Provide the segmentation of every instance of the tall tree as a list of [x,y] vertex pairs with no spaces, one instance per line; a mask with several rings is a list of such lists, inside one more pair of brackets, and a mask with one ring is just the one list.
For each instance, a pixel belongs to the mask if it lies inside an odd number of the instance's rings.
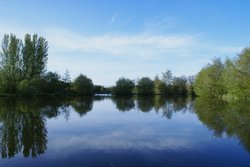
[[234,80],[233,87],[230,89],[233,89],[235,94],[237,97],[245,99],[245,98],[249,98],[250,94],[250,48],[247,48],[243,50],[243,51],[236,59],[233,71]]
[[13,93],[15,92],[17,85],[18,81],[20,80],[21,64],[21,40],[16,37],[15,35],[11,34],[9,35],[4,35],[4,37],[2,43],[2,51],[0,52],[1,60],[0,69],[1,67],[1,84],[4,92]]
[[162,73],[162,80],[168,85],[170,85],[172,83],[173,77],[172,72],[169,70],[165,71],[167,72]]
[[32,37],[30,34],[26,34],[24,40],[24,44],[22,52],[23,54],[23,67],[22,69],[24,78],[30,80],[33,78],[41,78],[44,73],[45,73],[46,69],[47,60],[48,52],[48,42],[44,39],[46,38],[41,37],[36,34],[35,33]]

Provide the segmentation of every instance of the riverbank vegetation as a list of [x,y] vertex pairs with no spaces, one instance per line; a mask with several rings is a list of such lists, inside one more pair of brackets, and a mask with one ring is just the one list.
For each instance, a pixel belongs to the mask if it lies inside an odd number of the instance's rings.
[[249,100],[250,96],[250,48],[245,48],[236,58],[232,59],[227,58],[224,62],[217,58],[213,60],[212,64],[209,64],[200,71],[197,75],[194,84],[194,89],[195,93],[199,96],[211,98],[220,98],[226,100]]
[[234,59],[226,59],[224,62],[217,58],[210,64],[206,66],[198,73],[196,77],[192,76],[187,77],[183,76],[179,77],[173,76],[170,70],[162,73],[160,77],[157,75],[153,80],[147,76],[134,80],[122,77],[116,81],[115,87],[107,87],[100,85],[94,85],[91,79],[86,76],[81,74],[72,81],[68,71],[62,76],[55,72],[47,71],[48,51],[48,41],[43,37],[33,34],[35,35],[26,34],[23,40],[18,38],[13,34],[8,35],[4,35],[1,45],[0,56],[0,96],[45,96],[49,95],[64,96],[80,96],[98,94],[112,94],[118,96],[138,95],[142,96],[149,95],[195,95],[212,98],[221,98],[229,100],[235,100],[239,99],[248,100],[250,93],[250,48],[247,48]]

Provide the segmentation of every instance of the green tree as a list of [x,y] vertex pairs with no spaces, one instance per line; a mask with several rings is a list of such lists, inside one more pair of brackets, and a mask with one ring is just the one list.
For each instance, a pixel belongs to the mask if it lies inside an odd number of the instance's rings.
[[162,79],[166,84],[165,94],[173,94],[174,93],[172,89],[172,85],[173,77],[172,72],[169,70],[165,71],[167,72],[162,73]]
[[113,93],[116,95],[132,95],[133,93],[133,89],[135,85],[133,81],[129,79],[124,78],[120,78],[116,83],[116,85],[113,89]]
[[160,80],[158,76],[156,76],[154,80],[154,94],[158,94],[162,95],[166,93],[167,87],[166,83],[164,81]]
[[245,48],[241,54],[240,54],[236,60],[235,65],[236,73],[234,72],[235,79],[237,80],[236,84],[234,87],[236,90],[237,88],[237,93],[236,93],[238,97],[245,99],[249,98],[250,92],[250,48]]
[[64,83],[61,79],[60,75],[55,72],[51,72],[51,71],[47,73],[46,73],[44,77],[42,78],[44,79],[40,79],[41,83],[43,81],[45,81],[44,85],[41,85],[41,87],[43,87],[44,94],[45,93],[50,94],[59,95],[64,93],[65,85],[68,83]]
[[226,92],[226,91],[222,77],[224,70],[224,65],[221,61],[220,59],[214,59],[213,62],[213,64],[211,64],[201,70],[198,74],[194,83],[194,88],[195,92],[198,96],[202,96],[218,98],[222,97]]
[[187,80],[185,76],[181,76],[183,77],[174,77],[172,83],[172,87],[173,91],[172,89],[173,94],[184,95],[188,94],[187,93],[186,84],[187,84]]
[[88,78],[82,74],[81,74],[74,80],[73,85],[73,90],[79,95],[91,95],[93,94],[93,90],[94,86],[91,79],[89,78]]
[[41,37],[36,34],[35,33],[32,37],[30,34],[26,34],[24,39],[24,43],[22,51],[23,57],[23,69],[22,67],[23,77],[26,79],[30,80],[33,78],[38,77],[36,78],[41,78],[44,73],[46,72],[46,68],[48,52],[48,43],[45,38]]
[[190,95],[195,95],[194,89],[193,84],[194,86],[195,76],[188,76],[187,81],[187,93]]
[[149,78],[148,77],[145,77],[141,78],[138,82],[137,86],[138,94],[141,95],[153,95],[154,93],[154,85],[153,81]]
[[18,83],[20,79],[21,65],[21,40],[16,37],[16,36],[12,34],[10,35],[4,35],[4,37],[2,43],[2,51],[0,51],[1,61],[0,67],[1,71],[1,87],[3,92],[8,93],[15,93],[17,87],[17,83]]

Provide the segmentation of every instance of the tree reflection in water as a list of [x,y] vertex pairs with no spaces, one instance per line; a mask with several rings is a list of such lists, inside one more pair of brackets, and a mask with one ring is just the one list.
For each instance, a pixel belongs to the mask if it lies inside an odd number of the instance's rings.
[[92,110],[93,102],[93,98],[89,98],[85,98],[75,99],[61,99],[57,100],[53,99],[37,99],[33,100],[11,99],[1,99],[0,104],[0,149],[2,158],[9,158],[13,157],[20,152],[22,152],[24,157],[35,157],[45,152],[47,148],[47,137],[46,118],[48,119],[56,117],[60,115],[64,115],[66,120],[68,120],[71,109],[70,106],[77,112],[82,116],[88,112]]
[[115,103],[116,107],[119,111],[129,111],[136,108],[140,111],[143,112],[149,112],[154,110],[158,113],[161,113],[163,117],[165,117],[169,119],[171,119],[173,112],[177,112],[181,111],[184,112],[188,110],[188,103],[189,103],[193,102],[189,98],[180,96],[171,97],[159,96],[138,96],[134,97],[112,97],[112,101]]
[[135,106],[134,99],[132,96],[126,96],[122,97],[120,96],[116,97],[114,96],[113,95],[112,100],[115,104],[117,109],[120,111],[131,111],[129,110],[134,109]]
[[249,104],[245,103],[228,103],[221,101],[213,101],[211,100],[198,98],[193,101],[192,99],[184,97],[175,97],[153,96],[143,97],[137,96],[132,97],[86,97],[70,99],[50,99],[46,100],[42,99],[29,100],[15,99],[0,99],[0,149],[2,158],[10,158],[21,152],[24,157],[35,157],[45,152],[47,148],[47,135],[46,120],[60,116],[64,116],[66,120],[68,120],[72,111],[78,112],[81,117],[92,110],[94,101],[111,100],[119,111],[133,111],[137,110],[143,112],[155,112],[170,120],[175,112],[195,112],[202,123],[206,125],[209,129],[213,131],[215,136],[220,137],[226,134],[230,137],[234,137],[238,139],[240,143],[246,150],[250,151],[250,111]]
[[45,152],[47,143],[47,130],[45,126],[45,119],[43,114],[38,104],[32,103],[24,103],[18,100],[12,99],[7,100],[1,100],[0,102],[1,108],[0,108],[1,134],[0,138],[1,148],[1,154],[2,158],[11,158],[22,150],[24,158],[30,156],[35,157]]
[[245,102],[239,102],[241,101],[231,103],[223,102],[225,101],[214,100],[203,98],[197,98],[195,101],[194,105],[195,111],[198,117],[203,124],[207,126],[210,130],[214,132],[214,136],[218,137],[222,137],[225,133],[228,137],[233,137],[239,140],[240,144],[249,152],[250,152],[250,107],[249,103]]

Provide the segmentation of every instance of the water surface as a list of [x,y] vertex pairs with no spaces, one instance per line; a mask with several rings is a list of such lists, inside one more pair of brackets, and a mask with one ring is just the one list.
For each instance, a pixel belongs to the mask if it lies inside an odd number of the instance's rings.
[[0,146],[1,156],[0,165],[5,167],[14,166],[26,167],[29,166],[66,166],[111,166],[127,167],[134,166],[138,167],[143,166],[220,166],[250,166],[250,109],[247,103],[238,103],[230,104],[223,102],[204,99],[194,99],[177,97],[167,98],[159,96],[153,97],[139,97],[125,98],[103,97],[64,99],[53,98],[49,99],[0,99]]

